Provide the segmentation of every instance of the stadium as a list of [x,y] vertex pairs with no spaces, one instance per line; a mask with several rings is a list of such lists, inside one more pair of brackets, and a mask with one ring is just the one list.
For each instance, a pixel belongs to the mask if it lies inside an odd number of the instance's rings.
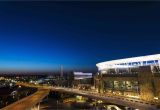
[[126,97],[130,97],[139,98],[143,100],[152,101],[156,101],[160,99],[160,54],[156,54],[154,55],[150,55],[137,57],[127,58],[109,61],[104,62],[96,64],[96,65],[98,68],[98,72],[94,78],[94,84],[96,89],[101,93],[112,94],[121,95]]

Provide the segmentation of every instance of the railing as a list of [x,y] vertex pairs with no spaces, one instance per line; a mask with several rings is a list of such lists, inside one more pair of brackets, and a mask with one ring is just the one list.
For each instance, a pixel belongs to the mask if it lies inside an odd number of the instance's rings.
[[103,76],[106,77],[118,77],[116,76],[121,77],[138,77],[138,73],[130,74],[125,73],[123,74],[103,74],[102,78]]
[[11,104],[1,109],[2,110],[24,110],[29,109],[33,107],[37,104],[45,97],[49,94],[49,90],[47,89],[48,90],[44,89],[39,89],[38,91],[33,94],[28,96],[29,97],[22,98],[22,99]]
[[71,88],[58,87],[48,86],[35,85],[27,84],[23,84],[23,85],[41,88],[46,89],[48,89],[54,91],[56,90],[57,91],[69,93],[74,94],[80,95],[88,97],[95,99],[107,101],[111,103],[118,104],[122,103],[120,104],[126,106],[135,107],[141,109],[149,110],[153,109],[151,110],[157,110],[156,106],[158,105],[157,103],[153,102],[148,102],[132,97],[126,96],[122,96],[114,94],[109,94],[99,93],[95,91],[90,91],[82,90]]

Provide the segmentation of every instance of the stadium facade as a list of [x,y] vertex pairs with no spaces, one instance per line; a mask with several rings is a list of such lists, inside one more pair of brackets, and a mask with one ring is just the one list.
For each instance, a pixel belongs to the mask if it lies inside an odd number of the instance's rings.
[[160,54],[156,54],[154,55],[142,56],[138,57],[128,58],[115,60],[103,62],[95,65],[98,67],[98,73],[95,75],[94,80],[94,84],[96,89],[101,93],[111,94],[120,95],[128,97],[140,98],[140,99],[148,101],[159,101],[160,97]]

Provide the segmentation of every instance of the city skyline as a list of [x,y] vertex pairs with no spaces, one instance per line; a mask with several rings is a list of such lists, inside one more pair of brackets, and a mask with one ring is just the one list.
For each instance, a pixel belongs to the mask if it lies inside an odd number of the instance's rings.
[[114,59],[125,58],[135,56],[139,56],[155,54],[159,54],[159,50],[158,45],[160,38],[159,39],[160,31],[159,33],[160,20],[159,22],[160,16],[159,12],[160,10],[160,3],[154,2],[97,2],[74,2],[70,3],[64,2],[2,2],[0,5],[0,16],[1,14],[0,22],[1,26],[0,27],[0,48],[1,52],[0,57],[0,70],[37,70],[42,71],[46,70],[53,71],[60,70],[60,66],[63,64],[64,70],[80,70],[97,71],[96,63],[100,62]]

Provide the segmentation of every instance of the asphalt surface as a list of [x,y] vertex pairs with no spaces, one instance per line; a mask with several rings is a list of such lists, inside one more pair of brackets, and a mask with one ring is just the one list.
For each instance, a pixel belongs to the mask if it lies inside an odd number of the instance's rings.
[[[124,98],[117,96],[104,95],[94,92],[95,93],[88,91],[83,91],[81,90],[68,88],[58,87],[44,86],[36,85],[21,83],[19,84],[25,86],[35,87],[43,89],[44,90],[39,91],[36,96],[34,94],[32,97],[30,96],[27,97],[25,101],[18,101],[17,104],[15,104],[13,103],[11,107],[9,108],[11,109],[2,109],[5,110],[23,110],[25,109],[20,109],[24,107],[24,108],[28,106],[29,107],[33,106],[33,104],[29,102],[38,102],[43,95],[44,93],[46,96],[47,91],[46,93],[47,90],[58,91],[68,93],[80,95],[96,99],[98,99],[109,102],[110,103],[121,105],[133,108],[136,108],[142,110],[160,110],[160,109],[157,109],[157,107],[155,105],[142,101],[132,98],[127,98],[129,97]],[[18,108],[15,107],[17,106]]]
[[44,89],[38,89],[38,91],[31,95],[20,100],[5,107],[0,110],[25,110],[31,107],[32,107],[42,100],[44,97],[48,95],[49,91],[50,90]]

